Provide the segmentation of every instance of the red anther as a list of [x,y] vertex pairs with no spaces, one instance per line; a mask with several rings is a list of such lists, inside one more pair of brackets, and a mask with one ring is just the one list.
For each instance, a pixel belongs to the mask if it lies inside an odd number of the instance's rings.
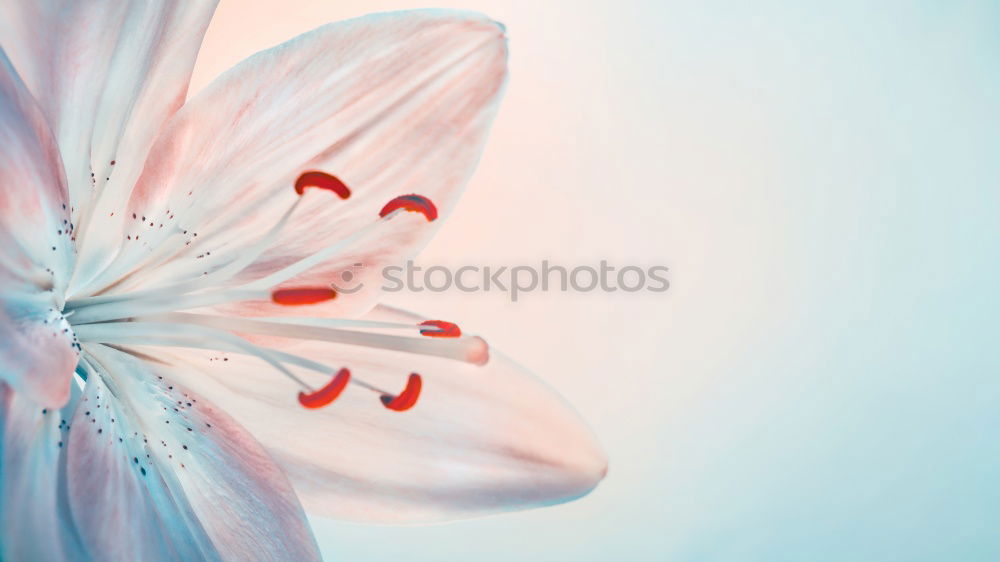
[[429,320],[420,323],[419,326],[426,326],[429,328],[420,328],[421,335],[429,337],[456,338],[461,336],[461,330],[459,326],[453,323],[439,320]]
[[398,196],[386,204],[379,213],[380,217],[384,217],[388,214],[398,209],[403,209],[412,212],[418,212],[424,214],[428,221],[432,221],[436,219],[438,215],[435,205],[427,198],[423,196],[414,194]]
[[335,192],[341,199],[345,199],[349,198],[351,194],[350,190],[339,178],[321,171],[308,171],[300,175],[295,183],[295,190],[299,195],[303,194],[306,188],[314,187]]
[[311,393],[300,392],[297,399],[304,408],[315,409],[323,407],[333,402],[341,394],[348,384],[350,380],[350,371],[346,368],[342,368],[324,387]]
[[400,394],[394,397],[390,395],[383,395],[380,397],[383,404],[386,408],[396,411],[405,411],[413,407],[416,403],[419,397],[422,385],[421,375],[412,372],[409,377],[405,388]]
[[279,289],[272,292],[272,301],[278,304],[285,305],[304,305],[313,304],[333,299],[337,296],[336,291],[328,287],[308,287],[306,288],[297,288]]

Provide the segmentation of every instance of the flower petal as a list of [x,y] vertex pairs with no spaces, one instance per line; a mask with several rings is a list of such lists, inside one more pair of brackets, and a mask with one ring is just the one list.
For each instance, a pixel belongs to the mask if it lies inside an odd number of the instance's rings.
[[[69,398],[71,379],[78,357],[74,344],[72,331],[61,314],[50,308],[54,304],[50,295],[44,294],[9,293],[0,295],[0,383],[5,382],[24,394],[41,408],[57,408],[65,404]],[[0,279],[0,287],[5,284]]]
[[[117,264],[116,275],[124,274],[140,263],[152,264],[148,249],[174,243],[176,250],[165,253],[181,268],[146,267],[114,291],[159,284],[209,271],[236,258],[261,237],[299,197],[293,187],[301,174],[316,169],[335,175],[349,187],[352,196],[345,201],[330,192],[306,190],[306,199],[271,248],[247,273],[258,277],[341,239],[376,220],[382,207],[397,196],[416,193],[432,200],[444,216],[452,208],[479,158],[506,76],[506,43],[501,26],[479,15],[447,11],[417,11],[376,15],[327,25],[246,60],[224,74],[177,113],[156,144],[127,211],[149,219],[143,225],[131,223],[121,237],[140,235],[142,242],[129,245]],[[440,222],[412,221],[391,247],[378,246],[381,237],[355,248],[355,255],[331,261],[310,274],[338,282],[340,272],[358,262],[375,272],[385,260],[413,254],[429,239]],[[371,291],[362,291],[330,304],[340,313],[349,301],[365,299],[370,309]]]
[[[95,367],[72,423],[68,453],[69,503],[83,542],[97,559],[134,560],[218,559],[237,560],[318,560],[319,556],[301,508],[284,475],[248,433],[210,403],[170,380],[159,368],[109,347],[87,346]],[[121,533],[122,525],[128,525],[129,533]]]
[[[53,130],[65,164],[74,220],[82,233],[90,229],[94,212],[98,229],[107,228],[114,219],[107,209],[127,197],[143,166],[150,147],[165,120],[182,105],[200,43],[215,8],[216,1],[178,2],[145,1],[79,2],[72,0],[12,0],[0,3],[0,35],[13,63],[38,101]],[[87,270],[96,269],[107,258],[112,250],[100,236],[80,236],[80,242],[86,242],[81,264]],[[91,197],[105,191],[103,203]]]
[[62,308],[59,296],[68,281],[74,258],[65,182],[57,149],[39,109],[2,51],[0,50],[0,205],[0,313],[0,382],[7,382],[43,407],[61,407],[69,397],[69,384],[77,358],[72,332],[59,312]]
[[76,539],[74,528],[65,505],[65,487],[60,484],[65,463],[62,420],[71,413],[70,406],[62,412],[55,410],[45,410],[7,385],[0,383],[0,537],[0,560],[38,560],[53,561],[85,559],[81,546]]
[[[182,379],[224,408],[256,437],[287,472],[306,509],[313,514],[353,520],[388,522],[421,522],[459,518],[568,501],[587,493],[601,480],[607,467],[604,453],[587,426],[565,402],[534,377],[492,349],[490,361],[483,367],[432,357],[328,343],[301,342],[284,344],[280,349],[351,370],[353,376],[394,392],[402,391],[411,371],[423,375],[423,388],[417,404],[403,413],[384,408],[377,394],[352,384],[331,404],[321,409],[306,409],[297,404],[297,388],[272,369],[246,357],[228,354],[223,362],[210,355],[184,351],[169,355],[161,349],[149,352],[189,366]],[[379,306],[368,318],[416,323],[422,319]],[[329,379],[301,374],[318,389]]]

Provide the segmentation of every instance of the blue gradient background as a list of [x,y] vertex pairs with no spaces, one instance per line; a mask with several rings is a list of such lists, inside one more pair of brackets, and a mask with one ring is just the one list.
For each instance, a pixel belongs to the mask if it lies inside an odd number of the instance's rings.
[[[1000,365],[997,282],[1000,271],[1000,109],[1000,4],[993,2],[721,2],[480,0],[446,5],[481,10],[506,23],[511,40],[512,83],[484,161],[462,205],[421,259],[424,264],[597,263],[668,264],[672,286],[668,294],[530,294],[514,305],[498,294],[395,294],[392,302],[463,323],[536,370],[576,404],[606,444],[612,462],[608,478],[592,495],[568,505],[439,527],[374,527],[315,520],[318,539],[327,558],[350,560],[684,560],[781,561],[1000,560],[1000,445]],[[236,60],[320,23],[380,10],[422,6],[414,2],[224,2],[210,30],[195,78],[195,90]]]

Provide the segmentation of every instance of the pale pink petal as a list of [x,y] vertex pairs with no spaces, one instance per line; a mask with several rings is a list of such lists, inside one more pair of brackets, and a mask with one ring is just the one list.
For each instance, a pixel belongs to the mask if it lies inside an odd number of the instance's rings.
[[[375,221],[384,205],[397,196],[416,193],[432,200],[444,218],[448,214],[478,161],[506,76],[506,43],[501,26],[477,14],[446,11],[418,11],[376,15],[328,25],[251,57],[226,73],[180,110],[157,142],[127,212],[147,219],[131,221],[120,235],[127,248],[116,266],[122,274],[143,263],[148,267],[113,290],[160,284],[212,270],[239,256],[268,230],[298,197],[292,187],[301,173],[317,169],[338,176],[352,191],[347,201],[331,193],[309,194],[271,250],[238,282],[263,274],[336,241]],[[441,218],[434,222],[414,221],[394,241],[375,236],[346,256],[313,271],[307,280],[338,281],[340,272],[358,262],[375,272],[389,259],[395,261],[418,250],[436,230]],[[174,244],[178,250],[169,267],[150,268],[149,248],[162,248],[161,244]],[[343,313],[349,302],[363,300],[371,307],[370,290],[334,302],[328,312]]]
[[184,388],[150,364],[110,348],[95,345],[91,350],[95,373],[91,375],[70,429],[67,471],[69,502],[81,539],[96,559],[125,560],[313,560],[319,557],[302,509],[283,473],[250,435],[230,418],[205,399]]
[[[143,166],[150,147],[165,120],[183,103],[197,51],[216,4],[211,0],[189,2],[143,1],[12,0],[0,3],[0,35],[12,61],[37,99],[53,130],[65,163],[75,222],[85,231],[96,222],[99,230],[112,220],[107,209],[127,197]],[[93,236],[81,261],[84,277],[111,256],[99,255],[113,251],[100,236]],[[93,197],[102,191],[108,192],[100,206]]]
[[49,312],[45,304],[52,305],[51,298],[46,302],[44,295],[5,294],[0,297],[0,383],[6,382],[43,408],[61,407],[69,398],[71,379],[77,359],[77,353],[73,347],[73,335],[69,327],[57,312]]
[[75,531],[65,503],[64,486],[60,485],[65,458],[63,413],[58,410],[45,410],[22,394],[16,393],[7,385],[0,383],[0,537],[0,559],[11,560],[77,561],[85,558],[80,545],[75,539]]
[[[297,401],[298,388],[273,369],[245,356],[150,349],[149,353],[189,366],[183,379],[230,413],[262,443],[287,473],[308,512],[343,519],[384,522],[421,522],[452,519],[553,504],[579,497],[595,487],[606,471],[606,457],[590,430],[572,408],[536,378],[493,349],[485,367],[432,357],[338,344],[289,342],[280,349],[321,361],[336,368],[348,367],[354,376],[398,394],[412,371],[423,375],[423,391],[415,407],[402,413],[384,408],[377,393],[351,385],[333,403],[321,409],[304,409]],[[416,322],[423,319],[381,307],[366,317],[373,319]],[[310,383],[320,388],[328,378],[302,373]]]
[[39,109],[0,49],[0,197],[0,346],[0,382],[6,382],[44,407],[61,407],[69,397],[69,386],[77,355],[73,345],[73,335],[59,312],[63,308],[58,296],[67,284],[74,258],[64,176],[57,149]]

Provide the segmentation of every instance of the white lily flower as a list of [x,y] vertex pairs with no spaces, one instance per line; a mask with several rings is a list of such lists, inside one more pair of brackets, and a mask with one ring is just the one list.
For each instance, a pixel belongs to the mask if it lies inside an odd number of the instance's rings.
[[[0,376],[0,559],[8,560],[306,560],[320,557],[304,514],[383,523],[436,521],[557,503],[587,494],[606,473],[606,457],[587,426],[561,398],[479,339],[450,324],[378,305],[380,270],[415,255],[449,212],[477,164],[507,76],[504,28],[475,13],[424,11],[383,14],[326,25],[240,63],[186,102],[188,78],[215,5],[209,2],[99,2],[7,0],[0,4]],[[351,270],[361,291],[336,291],[330,284]]]

